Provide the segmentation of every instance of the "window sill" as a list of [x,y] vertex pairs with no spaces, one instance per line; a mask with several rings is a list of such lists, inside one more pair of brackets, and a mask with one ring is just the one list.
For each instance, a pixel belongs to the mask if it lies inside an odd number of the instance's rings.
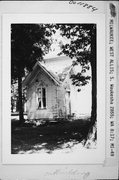
[[46,110],[48,108],[39,108],[36,110]]

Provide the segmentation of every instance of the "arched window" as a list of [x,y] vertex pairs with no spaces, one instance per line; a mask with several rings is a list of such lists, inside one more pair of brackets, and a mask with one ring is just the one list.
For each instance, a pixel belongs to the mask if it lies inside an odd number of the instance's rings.
[[37,95],[38,101],[38,109],[45,109],[46,107],[46,87],[39,87],[37,90],[38,97]]

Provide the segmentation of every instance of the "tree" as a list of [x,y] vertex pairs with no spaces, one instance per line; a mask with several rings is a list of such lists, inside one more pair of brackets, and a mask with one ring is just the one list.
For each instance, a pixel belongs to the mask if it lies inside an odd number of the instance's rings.
[[18,83],[18,88],[19,108],[19,119],[22,124],[24,122],[23,113],[22,93],[22,79],[25,75],[26,70],[31,71],[33,66],[36,62],[37,61],[41,61],[46,53],[48,53],[51,43],[51,42],[50,38],[52,33],[51,26],[52,25],[45,24],[47,25],[41,24],[12,24],[11,27],[11,83],[13,83],[15,81],[19,82]]
[[[75,58],[76,60],[73,64],[73,66],[80,64],[82,68],[82,69],[81,73],[78,73],[71,76],[72,80],[74,85],[79,86],[86,85],[89,81],[90,77],[92,81],[92,101],[91,120],[91,127],[93,127],[96,121],[97,111],[96,94],[97,96],[97,87],[96,82],[97,84],[96,65],[96,25],[94,24],[58,24],[54,26],[56,27],[55,28],[60,30],[63,37],[67,38],[67,43],[63,45],[61,45],[61,53],[59,54],[64,54],[70,57],[71,58]],[[88,71],[91,66],[91,77],[85,75],[87,71]]]

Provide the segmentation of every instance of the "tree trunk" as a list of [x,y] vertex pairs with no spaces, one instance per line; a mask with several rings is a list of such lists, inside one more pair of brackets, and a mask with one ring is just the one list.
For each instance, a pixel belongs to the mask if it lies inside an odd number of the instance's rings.
[[24,122],[23,112],[23,108],[22,95],[22,79],[20,71],[19,70],[18,81],[18,90],[19,104],[19,118],[20,124],[23,124]]
[[96,63],[97,65],[96,60],[97,62],[96,53],[96,47],[97,49],[96,44],[96,29],[95,25],[92,25],[91,32],[91,63],[92,79],[92,103],[91,118],[91,125],[93,126],[97,120],[97,72]]

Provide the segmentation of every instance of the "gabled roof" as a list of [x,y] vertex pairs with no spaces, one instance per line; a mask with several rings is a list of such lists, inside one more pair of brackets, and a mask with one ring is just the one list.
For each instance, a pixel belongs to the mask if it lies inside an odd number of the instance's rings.
[[37,69],[37,67],[40,67],[49,77],[50,78],[51,78],[56,85],[60,85],[60,81],[59,81],[57,76],[53,74],[53,72],[48,71],[45,66],[38,61],[37,61],[33,68],[33,71],[27,75],[25,79],[24,79],[22,83],[23,87],[27,86],[28,83],[29,85],[29,83],[34,76],[35,73]]

